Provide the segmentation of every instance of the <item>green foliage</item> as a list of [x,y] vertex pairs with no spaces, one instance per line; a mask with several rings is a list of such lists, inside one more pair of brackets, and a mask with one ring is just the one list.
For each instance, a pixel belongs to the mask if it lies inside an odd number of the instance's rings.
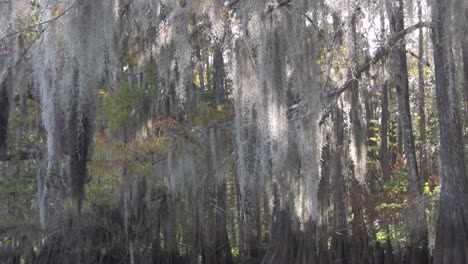
[[405,230],[399,225],[393,224],[389,224],[387,228],[388,229],[383,229],[378,231],[376,234],[376,240],[380,242],[382,244],[380,245],[385,245],[387,238],[390,238],[391,241],[399,241],[400,244],[404,244],[406,240],[405,235]]
[[237,247],[231,247],[231,253],[233,257],[237,259],[238,257],[239,259],[240,251],[238,247]]
[[140,89],[133,89],[128,86],[125,82],[121,82],[120,86],[120,90],[116,92],[106,92],[102,89],[99,93],[103,96],[104,108],[105,116],[109,118],[108,122],[111,128],[115,128],[114,129],[122,127],[127,124],[130,119],[135,112],[138,106],[144,98],[144,90]]
[[12,178],[14,179],[9,179],[2,181],[0,181],[0,193],[13,195],[23,193],[33,193],[35,190],[35,184],[30,179],[22,178]]
[[440,194],[440,186],[436,186],[433,188],[431,188],[428,182],[425,182],[424,185],[423,193],[426,195],[431,196],[436,196]]
[[403,170],[394,171],[393,178],[388,182],[384,184],[384,190],[389,191],[396,197],[397,196],[401,193],[407,192],[406,191],[408,184],[408,176],[406,172],[402,169]]
[[100,117],[102,122],[106,117],[110,127],[114,129],[122,128],[129,123],[134,115],[138,113],[142,106],[154,97],[156,92],[155,79],[157,77],[149,72],[144,87],[133,86],[129,86],[127,82],[125,81],[120,82],[120,89],[117,91],[106,91],[102,88],[99,92],[102,100],[102,111]]
[[402,209],[406,207],[407,206],[407,202],[406,200],[402,203],[384,203],[377,205],[375,209],[377,213],[380,213],[385,210],[393,210]]

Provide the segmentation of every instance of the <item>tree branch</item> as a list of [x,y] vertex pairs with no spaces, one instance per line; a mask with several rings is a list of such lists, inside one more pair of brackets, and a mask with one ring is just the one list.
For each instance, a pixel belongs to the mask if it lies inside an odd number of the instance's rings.
[[426,22],[420,22],[411,26],[410,26],[391,36],[389,41],[384,46],[380,47],[372,58],[367,58],[365,62],[360,66],[357,67],[355,72],[353,78],[348,79],[341,87],[333,91],[331,91],[326,95],[329,97],[338,96],[342,94],[345,90],[349,88],[353,81],[361,78],[362,73],[370,69],[370,67],[378,62],[383,58],[387,56],[390,51],[390,48],[407,35],[411,33],[417,29],[424,27],[430,27],[430,24]]
[[409,54],[418,60],[422,60],[423,64],[428,67],[432,67],[429,61],[425,60],[421,58],[414,52],[408,49],[407,52]]
[[307,20],[314,28],[317,32],[319,37],[323,40],[326,41],[325,37],[322,35],[320,30],[314,21],[309,15],[305,14],[304,15]]
[[0,39],[0,41],[11,37],[18,34],[28,31],[32,31],[34,29],[39,26],[53,22],[59,19],[65,15],[67,13],[75,6],[76,2],[76,1],[72,3],[68,8],[58,15],[48,20],[43,21],[27,27],[12,32],[4,37]]

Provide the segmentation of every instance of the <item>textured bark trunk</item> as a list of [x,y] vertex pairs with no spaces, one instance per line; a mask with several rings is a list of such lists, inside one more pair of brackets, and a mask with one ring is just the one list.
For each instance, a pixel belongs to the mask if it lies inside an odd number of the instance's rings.
[[[377,116],[378,98],[374,97],[375,92],[373,86],[371,86],[365,90],[365,94],[364,99],[366,116],[367,138],[367,156],[369,161],[375,161],[379,160],[378,149],[378,143],[375,139],[377,138],[378,130]],[[379,172],[379,166],[373,162],[369,162],[367,170],[367,177],[368,193],[370,197],[376,197],[378,192],[378,184],[380,175]],[[378,215],[375,209],[376,206],[375,199],[369,199],[367,206],[367,215],[369,223],[373,223]],[[368,225],[369,236],[374,238],[376,233],[375,230],[374,225]]]
[[[217,160],[227,158],[228,152],[225,153],[212,146],[211,148],[210,173],[210,178],[213,185],[208,187],[212,189],[211,193],[215,196],[209,202],[215,201],[217,207],[210,206],[208,210],[210,213],[213,211],[214,228],[213,233],[213,251],[214,263],[233,263],[230,243],[227,232],[226,219],[227,214],[226,209],[226,175],[221,175],[223,178],[221,183],[218,183],[219,179],[217,178],[218,170],[223,167],[222,160]],[[213,61],[213,71],[214,69],[212,87],[215,98],[216,106],[225,102],[224,101],[225,88],[224,81],[225,77],[222,44],[220,43],[216,43],[214,48]],[[229,136],[220,128],[213,127],[215,128],[210,128],[210,137],[209,141],[213,140],[212,144],[223,146],[223,148],[227,148],[226,144],[228,141]],[[209,226],[206,231],[208,232],[210,228]]]
[[291,217],[287,210],[281,210],[279,207],[279,201],[276,197],[273,211],[272,224],[272,240],[266,253],[262,260],[261,264],[272,264],[293,263],[296,255],[296,251],[298,246],[297,241],[293,232],[290,221]]
[[173,264],[171,263],[177,263],[179,253],[177,243],[177,215],[175,209],[177,206],[175,200],[175,198],[170,195],[172,194],[164,194],[163,201],[161,207],[161,211],[164,217],[161,219],[165,254],[161,257],[165,260],[161,263]]
[[[389,148],[391,159],[391,173],[395,167],[396,168],[399,156],[400,156],[399,151],[400,151],[398,145],[398,131],[399,127],[396,119],[393,115],[389,115],[389,140],[390,144]],[[392,102],[393,102],[392,93],[390,89],[388,89],[389,99],[389,109],[392,113],[391,109],[393,109]]]
[[[203,200],[203,207],[205,209],[201,212],[204,221],[203,226],[203,262],[207,264],[213,264],[217,263],[216,246],[216,234],[217,230],[215,213],[215,204],[211,204],[216,200],[216,193],[214,189],[213,191],[214,186],[209,186],[205,191],[207,195],[206,196],[198,198]],[[203,215],[208,215],[205,219]],[[214,179],[210,178],[211,183]]]
[[216,209],[215,240],[215,246],[217,263],[224,263],[229,264],[234,263],[233,260],[230,243],[228,236],[226,224],[226,218],[227,214],[226,207],[226,183],[225,181],[219,185],[216,192],[217,210]]
[[203,256],[203,235],[204,227],[202,223],[203,220],[201,214],[202,216],[204,211],[202,205],[203,201],[199,201],[202,199],[198,199],[197,195],[191,193],[191,197],[193,197],[188,205],[193,208],[193,212],[191,217],[194,228],[191,244],[193,245],[193,256],[197,258]]
[[244,253],[245,251],[244,234],[244,216],[242,210],[242,200],[240,188],[240,184],[237,170],[234,170],[234,174],[236,195],[236,218],[238,226],[237,233],[237,240],[236,244],[240,252]]
[[[367,138],[365,125],[362,119],[361,114],[362,114],[359,91],[359,84],[357,79],[354,79],[349,90],[350,113],[349,113],[351,136],[351,149],[355,148],[351,153],[354,163],[354,177],[351,189],[352,196],[350,197],[353,219],[351,223],[352,234],[351,239],[353,242],[349,250],[349,259],[340,263],[362,263],[366,246],[367,236],[367,232],[363,217],[362,197],[363,193],[363,189],[366,179],[366,169],[367,149],[366,144]],[[358,64],[357,49],[358,42],[357,31],[357,18],[361,9],[355,7],[349,23],[350,37],[350,44],[349,51],[350,63],[348,71],[348,78],[353,77],[353,72]]]
[[272,241],[269,246],[265,255],[262,260],[261,264],[282,264],[284,263],[299,264],[318,263],[318,256],[316,235],[317,226],[312,222],[308,222],[303,224],[302,230],[298,230],[297,224],[293,224],[292,220],[291,209],[287,207],[282,209],[276,185],[273,189],[274,200],[273,204],[272,229]]
[[374,259],[374,263],[377,264],[384,264],[385,260],[385,256],[384,249],[381,247],[380,242],[377,241],[375,246],[374,253],[375,251]]
[[352,180],[350,192],[352,195],[350,196],[351,210],[351,215],[353,215],[353,218],[351,222],[351,226],[352,234],[349,241],[352,241],[350,248],[350,255],[351,263],[356,264],[365,263],[370,258],[368,250],[369,245],[368,238],[367,227],[364,220],[364,211],[365,191],[362,186],[356,180]]
[[[72,131],[76,132],[71,134],[72,150],[70,162],[70,169],[72,188],[72,194],[78,206],[78,209],[81,210],[81,203],[84,197],[84,186],[87,172],[86,171],[87,160],[89,143],[90,143],[92,137],[92,133],[88,119],[86,116],[82,116],[81,120],[82,124],[82,128],[75,127]],[[69,125],[73,126],[77,126],[79,121],[73,117]]]
[[319,246],[318,259],[319,263],[327,264],[332,263],[331,256],[328,243],[329,241],[329,219],[330,197],[330,174],[332,159],[332,151],[331,144],[326,144],[322,150],[322,175],[319,184],[318,198],[319,206],[319,224],[317,233],[318,237],[318,248]]
[[[420,174],[421,182],[425,183],[428,179],[428,170],[426,139],[426,124],[425,101],[425,91],[424,68],[424,39],[423,28],[419,29],[418,42],[418,57],[419,55],[418,64],[418,102],[419,122],[418,127],[420,135],[419,141],[420,169]],[[418,3],[418,18],[421,23],[422,20],[422,5],[421,0]]]
[[208,197],[206,207],[203,213],[208,213],[208,215],[204,229],[204,244],[203,248],[204,256],[204,263],[208,264],[225,263],[229,264],[233,262],[230,243],[228,236],[226,224],[226,184],[224,182],[216,186],[216,190],[212,190],[210,197]]
[[351,84],[348,92],[350,107],[349,113],[351,138],[351,156],[354,162],[354,177],[363,185],[366,177],[366,160],[367,156],[366,141],[367,136],[361,115],[362,111],[361,108],[359,92],[359,81],[355,78],[354,73],[358,64],[357,61],[357,30],[356,21],[359,11],[357,7],[353,12],[353,13],[349,22],[349,26],[350,34],[349,38],[350,46],[349,51],[350,63],[348,67],[348,79],[354,79]]
[[[468,125],[468,29],[465,25],[464,30],[464,35],[462,43],[462,53],[463,63],[464,83],[464,87],[463,91],[464,91],[465,113],[465,125]],[[465,23],[467,23],[468,21],[468,2],[467,4],[465,0],[464,2],[463,9]]]
[[231,246],[232,248],[236,248],[239,249],[238,238],[238,229],[240,228],[238,225],[238,216],[237,209],[238,201],[237,196],[238,196],[236,187],[235,178],[234,176],[232,179],[228,179],[227,182],[228,193],[225,195],[227,195],[228,203],[231,207],[232,209],[234,206],[235,210],[229,215],[228,225],[229,223],[229,235]]
[[348,263],[348,251],[347,224],[345,200],[344,198],[345,192],[345,185],[342,162],[342,155],[344,148],[344,127],[343,112],[340,106],[337,104],[334,111],[334,130],[335,144],[331,168],[330,168],[334,186],[333,191],[334,217],[333,218],[332,253],[335,263]]
[[262,242],[265,246],[266,245],[271,242],[271,234],[270,236],[271,225],[270,200],[269,195],[266,190],[262,192],[263,200],[263,202],[262,207],[263,205],[262,216],[262,227],[263,233]]
[[458,92],[454,80],[454,67],[451,35],[449,31],[451,27],[451,17],[449,0],[433,1],[431,11],[433,26],[433,32],[432,39],[433,43],[436,86],[436,98],[439,115],[440,141],[441,176],[441,189],[438,219],[436,229],[436,238],[434,252],[434,264],[461,264],[468,263],[468,228],[467,224],[468,218],[468,183],[465,166],[462,131],[462,122],[460,118],[458,100]]
[[160,228],[161,224],[160,222],[160,218],[158,217],[156,222],[154,226],[155,226],[154,234],[155,234],[152,241],[151,249],[151,253],[152,263],[160,263],[162,255],[161,252],[161,248],[160,243],[161,239],[160,234]]
[[197,89],[196,96],[196,102],[197,104],[203,101],[205,97],[205,75],[204,73],[205,69],[203,66],[202,50],[201,46],[203,45],[201,40],[199,38],[196,42],[195,47],[195,52],[197,60],[198,65],[197,69],[199,82],[199,88]]
[[244,225],[244,234],[243,234],[245,246],[245,254],[247,258],[251,261],[257,261],[260,256],[261,241],[260,226],[260,211],[259,196],[257,191],[247,190],[244,197],[242,197],[243,201]]
[[217,43],[214,48],[213,61],[213,67],[214,71],[213,76],[213,92],[215,99],[216,106],[224,103],[225,99],[224,79],[225,79],[224,63],[222,46],[221,43]]
[[[214,167],[217,166],[212,156],[218,153],[210,153],[209,157],[207,175],[207,183],[203,187],[205,195],[197,198],[202,200],[202,205],[203,211],[199,213],[202,215],[203,229],[203,262],[207,264],[213,264],[217,263],[216,244],[217,235],[218,229],[215,213],[217,209],[216,181],[214,173]],[[212,143],[210,137],[216,137],[211,135],[216,135],[216,128],[210,128],[208,132],[209,136],[208,142],[211,144],[217,144],[216,138]],[[205,219],[204,215],[208,216]]]
[[[408,190],[412,203],[408,211],[409,244],[412,255],[409,259],[412,263],[416,263],[418,256],[428,256],[428,241],[427,226],[425,218],[425,209],[422,203],[422,190],[417,163],[412,126],[410,109],[409,94],[408,69],[406,55],[406,46],[403,42],[392,48],[391,53],[393,76],[395,83],[397,95],[398,108],[402,139],[406,161],[406,166],[408,174]],[[394,34],[404,29],[403,0],[399,0],[393,7],[388,6],[388,13],[390,20],[390,25],[391,33]]]
[[381,151],[380,162],[382,171],[383,179],[386,182],[390,181],[391,173],[391,168],[390,163],[391,161],[388,148],[388,121],[389,117],[388,106],[388,86],[386,81],[382,86],[381,90],[382,98],[381,128],[380,134],[381,138]]
[[384,264],[395,264],[395,260],[393,250],[393,248],[389,237],[387,235],[385,250]]
[[9,95],[8,91],[9,85],[7,80],[4,81],[4,82],[0,84],[0,160],[6,159],[7,155],[7,146],[8,130],[9,108]]
[[[78,100],[73,100],[71,106],[71,112],[68,126],[70,162],[69,162],[71,185],[71,192],[76,211],[75,221],[71,237],[72,251],[70,255],[70,259],[72,262],[81,263],[81,216],[82,202],[84,198],[85,190],[85,182],[87,175],[87,165],[88,149],[93,136],[91,116],[90,109],[79,109]],[[78,93],[79,93],[78,88],[79,73],[78,69],[75,69],[73,75],[74,81],[75,83],[73,92],[77,98],[79,98]]]

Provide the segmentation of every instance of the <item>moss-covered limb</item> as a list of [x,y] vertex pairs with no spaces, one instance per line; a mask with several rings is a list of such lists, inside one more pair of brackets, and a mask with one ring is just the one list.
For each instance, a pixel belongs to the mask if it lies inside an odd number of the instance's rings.
[[379,47],[373,57],[366,58],[365,62],[357,66],[353,73],[353,77],[347,80],[337,89],[333,91],[328,92],[327,97],[340,96],[346,89],[350,88],[355,79],[360,79],[362,74],[363,73],[369,70],[371,66],[377,63],[387,56],[390,51],[391,47],[395,45],[396,43],[407,35],[422,27],[432,27],[428,22],[418,22],[390,36],[388,42],[383,46]]

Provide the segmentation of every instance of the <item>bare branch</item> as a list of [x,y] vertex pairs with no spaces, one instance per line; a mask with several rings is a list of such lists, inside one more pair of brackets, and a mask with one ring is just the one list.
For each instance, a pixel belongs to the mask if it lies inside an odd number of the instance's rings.
[[326,41],[326,40],[322,34],[321,33],[318,27],[315,23],[315,22],[311,17],[306,14],[304,14],[305,17],[311,24],[317,32],[319,37],[323,40]]
[[390,37],[389,41],[384,46],[380,47],[372,58],[367,58],[365,62],[360,66],[356,70],[353,78],[349,79],[339,88],[335,90],[328,93],[328,97],[338,96],[342,94],[345,90],[349,88],[352,83],[355,79],[360,79],[363,72],[369,70],[371,66],[375,64],[388,55],[390,48],[407,35],[411,33],[417,29],[424,27],[430,27],[430,24],[426,22],[419,22],[419,23],[412,25],[397,33]]
[[72,3],[68,8],[58,15],[48,20],[42,21],[33,25],[26,27],[16,31],[14,31],[2,38],[0,40],[1,41],[5,39],[9,38],[18,34],[28,31],[32,31],[39,26],[57,21],[59,19],[69,12],[75,5],[76,3],[76,1]]
[[425,60],[421,58],[414,52],[408,49],[407,52],[409,54],[418,60],[422,60],[422,62],[425,66],[429,67],[433,67],[432,66],[428,60]]

